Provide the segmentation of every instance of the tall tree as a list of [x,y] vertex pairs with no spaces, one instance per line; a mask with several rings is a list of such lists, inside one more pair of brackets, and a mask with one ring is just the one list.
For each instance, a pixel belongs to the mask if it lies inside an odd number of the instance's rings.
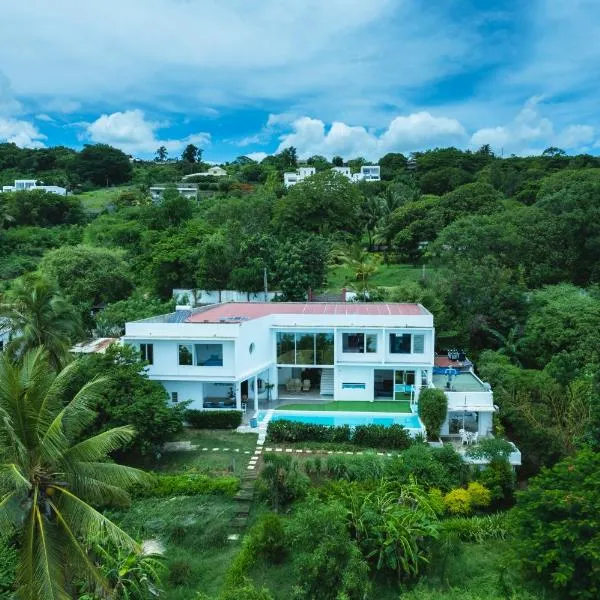
[[168,153],[168,152],[167,148],[163,145],[161,145],[157,150],[155,154],[155,161],[159,162],[163,162],[167,159]]
[[97,379],[86,384],[71,397],[65,396],[78,363],[73,363],[57,374],[50,370],[45,350],[38,349],[25,355],[21,364],[12,362],[6,354],[0,358],[0,467],[0,531],[18,533],[20,554],[17,576],[18,587],[17,596],[24,600],[63,600],[73,597],[74,579],[86,578],[91,587],[109,595],[109,586],[88,551],[86,542],[112,543],[131,552],[139,550],[136,542],[92,506],[128,502],[127,486],[144,481],[144,473],[107,461],[107,456],[132,438],[133,430],[129,427],[119,427],[92,437],[82,436],[82,432],[95,415],[87,406],[103,385],[103,380]]
[[202,151],[198,147],[193,144],[188,144],[185,148],[182,154],[182,160],[189,163],[195,163],[200,161]]
[[24,356],[27,352],[38,346],[45,346],[50,363],[55,370],[69,361],[69,349],[80,331],[79,317],[72,306],[60,295],[57,287],[41,275],[29,274],[15,281],[0,305],[0,316],[4,317],[5,327],[9,328],[13,336],[7,347],[8,353],[17,358]]
[[102,186],[117,185],[130,180],[132,175],[132,167],[128,156],[120,150],[105,144],[97,144],[95,145],[86,145],[83,149],[77,156],[75,162],[76,171],[82,181],[86,181],[98,186]]

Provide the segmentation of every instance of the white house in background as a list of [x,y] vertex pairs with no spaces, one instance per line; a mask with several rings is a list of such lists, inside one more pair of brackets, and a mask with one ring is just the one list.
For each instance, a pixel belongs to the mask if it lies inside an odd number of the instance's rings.
[[426,387],[438,387],[447,393],[449,404],[448,415],[442,429],[443,434],[458,434],[458,429],[464,428],[485,436],[491,432],[494,409],[492,391],[470,371],[449,373],[450,379],[435,366],[433,315],[420,304],[381,303],[224,303],[191,310],[187,307],[174,313],[128,323],[123,341],[137,347],[149,363],[148,374],[151,379],[160,381],[168,391],[173,402],[192,400],[191,407],[198,409],[265,408],[282,399],[324,398],[349,401],[397,400],[399,412],[416,412],[420,390]]
[[176,184],[155,184],[149,188],[150,194],[153,202],[157,202],[161,200],[165,191],[169,187],[175,187],[180,195],[188,199],[194,200],[198,200],[198,188],[197,184],[189,183],[178,183]]
[[59,186],[45,185],[37,185],[37,180],[33,179],[19,179],[15,181],[13,186],[5,185],[2,188],[2,192],[9,192],[26,191],[39,190],[63,196],[67,196],[67,189]]
[[297,171],[293,172],[288,172],[284,173],[284,185],[287,187],[294,185],[315,174],[317,169],[313,167],[300,167]]
[[[345,176],[352,182],[365,181],[380,181],[380,167],[377,165],[366,165],[361,167],[360,172],[352,174],[350,167],[333,167],[331,170]],[[284,185],[287,187],[294,185],[315,174],[317,170],[313,167],[300,167],[297,171],[284,173]]]
[[182,179],[183,180],[189,179],[198,176],[209,176],[220,177],[227,176],[227,171],[223,168],[219,166],[211,166],[207,171],[203,172],[193,173],[183,176]]

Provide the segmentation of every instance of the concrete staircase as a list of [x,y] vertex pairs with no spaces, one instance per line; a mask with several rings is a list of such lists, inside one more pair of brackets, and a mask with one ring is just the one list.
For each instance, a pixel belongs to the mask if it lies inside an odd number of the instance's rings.
[[320,386],[320,394],[334,396],[334,376],[333,369],[323,369],[321,373]]

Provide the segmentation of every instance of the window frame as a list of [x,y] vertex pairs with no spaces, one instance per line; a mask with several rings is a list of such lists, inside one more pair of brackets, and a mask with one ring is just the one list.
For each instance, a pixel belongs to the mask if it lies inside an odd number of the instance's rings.
[[[178,366],[194,366],[194,344],[181,344],[181,342],[178,346]],[[188,351],[189,357],[190,362],[182,362],[182,350],[184,348]]]
[[[391,332],[393,333],[389,333],[389,354],[412,354],[412,339],[413,335],[410,333],[395,333]],[[394,342],[399,337],[403,338],[403,347],[408,348],[408,351],[395,351],[394,348],[395,345]],[[409,337],[408,344],[406,344],[404,338]]]
[[139,343],[139,351],[142,359],[150,365],[153,365],[153,343]]

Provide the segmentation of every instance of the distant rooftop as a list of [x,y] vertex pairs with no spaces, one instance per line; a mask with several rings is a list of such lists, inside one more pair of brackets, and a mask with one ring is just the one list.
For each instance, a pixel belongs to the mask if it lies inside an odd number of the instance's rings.
[[191,323],[212,323],[235,322],[250,320],[274,314],[342,315],[418,316],[431,314],[420,304],[398,303],[346,303],[342,302],[332,303],[327,302],[321,303],[238,303],[233,302],[214,305],[194,310],[184,321]]

